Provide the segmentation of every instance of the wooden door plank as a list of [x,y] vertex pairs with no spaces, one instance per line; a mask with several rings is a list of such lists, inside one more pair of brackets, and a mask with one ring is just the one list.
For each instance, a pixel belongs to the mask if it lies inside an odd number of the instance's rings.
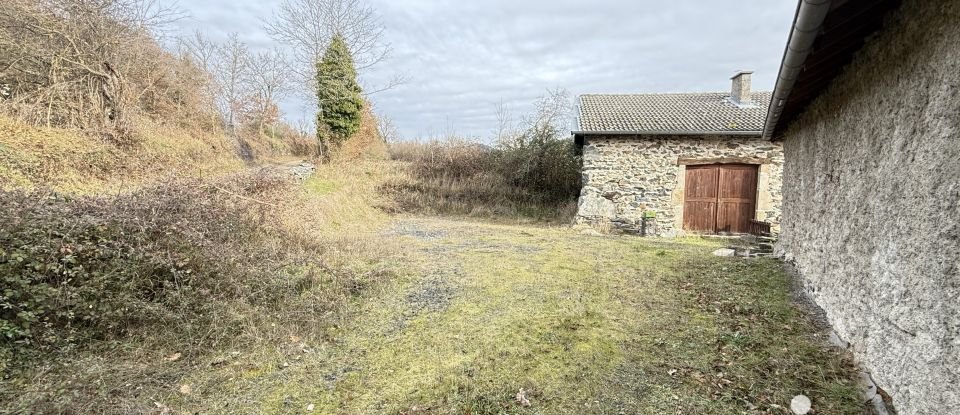
[[684,212],[683,225],[686,230],[697,232],[714,232],[716,225],[716,214],[718,190],[717,186],[719,171],[718,166],[691,166],[687,171],[685,179]]
[[718,187],[717,232],[744,233],[749,230],[749,221],[755,217],[758,170],[756,165],[722,165],[720,168],[723,179]]

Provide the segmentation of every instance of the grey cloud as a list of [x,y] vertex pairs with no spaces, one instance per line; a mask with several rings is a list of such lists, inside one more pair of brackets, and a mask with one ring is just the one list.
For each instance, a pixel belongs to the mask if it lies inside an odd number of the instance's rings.
[[[454,132],[488,138],[496,127],[495,107],[499,101],[518,114],[529,110],[532,100],[550,88],[563,87],[574,93],[609,92],[715,91],[728,89],[728,78],[736,69],[754,69],[756,88],[772,88],[795,5],[794,1],[746,0],[705,1],[701,0],[646,1],[582,0],[575,1],[523,0],[455,1],[427,0],[369,0],[381,15],[394,51],[391,59],[361,76],[369,89],[384,84],[397,73],[404,74],[409,83],[372,96],[378,110],[393,119],[407,138]],[[264,48],[273,47],[259,23],[275,5],[267,2],[219,0],[188,5],[202,29],[241,33],[249,44]],[[286,102],[283,106],[289,118],[310,118],[307,102]]]

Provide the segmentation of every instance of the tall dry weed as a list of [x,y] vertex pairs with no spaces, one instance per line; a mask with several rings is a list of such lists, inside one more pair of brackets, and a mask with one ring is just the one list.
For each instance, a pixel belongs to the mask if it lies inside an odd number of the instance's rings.
[[525,218],[537,220],[565,222],[572,219],[579,190],[579,158],[573,145],[562,140],[551,140],[538,145],[529,145],[521,147],[491,147],[461,138],[426,142],[404,142],[391,144],[390,153],[392,158],[405,164],[406,176],[385,183],[381,191],[393,196],[398,210],[435,214],[450,214],[494,218]]

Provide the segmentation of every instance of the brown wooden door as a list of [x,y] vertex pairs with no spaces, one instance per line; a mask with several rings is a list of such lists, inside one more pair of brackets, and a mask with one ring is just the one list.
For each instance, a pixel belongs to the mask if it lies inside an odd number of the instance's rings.
[[715,166],[688,166],[686,170],[684,208],[684,229],[696,232],[708,232],[712,233],[716,231],[716,222],[717,214],[719,169]]
[[714,165],[688,166],[685,181],[684,218],[684,229],[688,231],[714,233],[722,232],[731,233],[744,233],[748,231],[749,221],[754,218],[755,212],[758,170],[756,165],[721,164],[723,165]]

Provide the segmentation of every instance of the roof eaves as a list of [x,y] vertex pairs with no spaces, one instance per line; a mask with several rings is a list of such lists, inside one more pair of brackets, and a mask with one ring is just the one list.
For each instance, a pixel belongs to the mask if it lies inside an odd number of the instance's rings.
[[846,70],[847,66],[874,33],[882,28],[889,12],[901,4],[902,0],[871,0],[867,1],[839,0],[800,0],[798,4],[797,12],[781,65],[773,98],[767,112],[764,130],[765,137],[774,140],[783,139],[782,134],[789,123],[804,112],[807,106],[832,84],[833,80]]
[[791,93],[796,80],[818,34],[819,30],[830,11],[831,0],[799,0],[792,26],[783,57],[775,86],[768,109],[763,131],[763,138],[771,139],[775,127],[779,120],[784,104]]

